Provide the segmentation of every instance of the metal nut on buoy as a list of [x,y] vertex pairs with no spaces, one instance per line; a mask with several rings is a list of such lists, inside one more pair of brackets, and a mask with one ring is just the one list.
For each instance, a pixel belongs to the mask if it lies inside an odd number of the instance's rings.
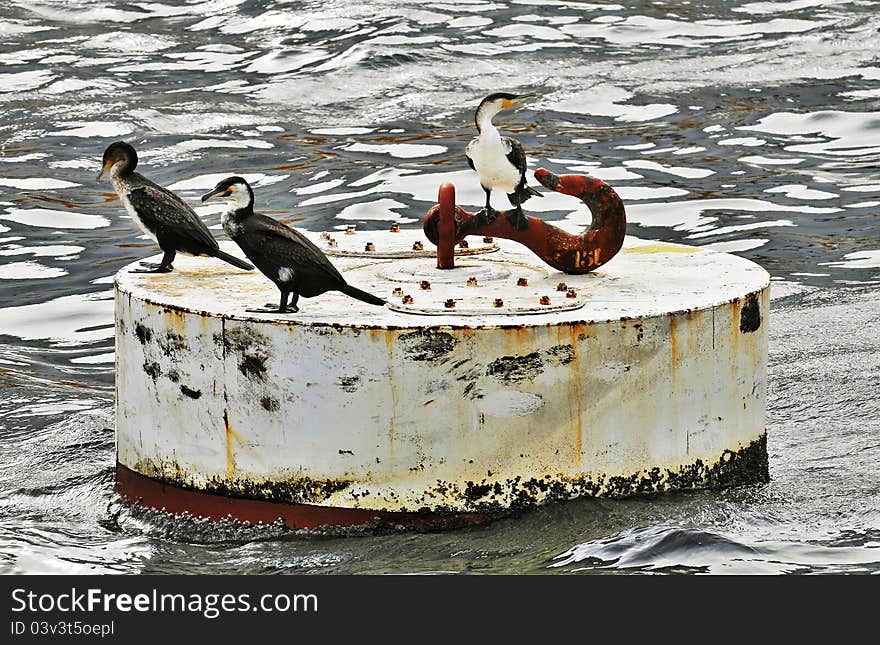
[[556,290],[562,292],[567,291],[568,288],[565,282],[559,282],[556,287]]
[[517,281],[517,286],[519,286],[523,287],[528,286],[528,280],[525,278],[520,277]]
[[476,277],[473,276],[469,276],[466,283],[468,287],[469,286],[474,287],[478,286],[478,282]]
[[329,233],[325,231],[326,232],[321,232],[320,237],[320,239],[324,240],[328,240],[330,239],[330,235]]
[[449,309],[454,308],[455,308],[455,300],[450,298],[451,299],[447,299],[444,303],[444,307]]
[[412,250],[416,251],[420,251],[423,250],[423,246],[422,242],[417,240],[413,243]]
[[405,295],[402,300],[402,304],[413,304],[413,299],[411,295]]
[[348,235],[353,235],[355,232],[355,227],[350,225],[346,227],[345,234]]
[[329,247],[335,247],[337,246],[337,242],[335,239],[335,238],[330,237],[327,242]]
[[372,242],[368,242],[365,246],[364,251],[366,252],[370,252],[375,251],[375,248],[373,243]]
[[469,247],[469,245],[467,241],[467,240],[462,239],[459,243],[459,248],[464,249],[470,248]]
[[400,228],[399,224],[395,223],[391,225],[389,231],[393,233],[397,233],[400,232]]
[[493,302],[493,306],[497,308],[503,307],[504,305],[503,299],[499,298],[495,298]]
[[488,244],[489,243],[493,243],[494,240],[493,237],[489,236],[484,236],[483,238],[483,242]]
[[549,296],[543,295],[545,296],[541,296],[540,301],[539,301],[541,305],[550,305],[551,303]]
[[420,283],[420,288],[423,290],[431,290],[431,286],[430,282],[426,280],[422,280]]
[[403,296],[403,292],[402,288],[398,287],[395,287],[392,291],[392,296],[399,297]]
[[566,293],[566,298],[576,298],[577,294],[574,289],[569,289]]

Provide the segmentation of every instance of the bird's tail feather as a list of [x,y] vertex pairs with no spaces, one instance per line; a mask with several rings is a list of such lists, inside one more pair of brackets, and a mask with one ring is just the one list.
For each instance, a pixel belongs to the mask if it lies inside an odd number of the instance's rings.
[[247,262],[218,249],[212,253],[213,257],[220,259],[237,267],[246,270],[253,270],[254,266]]
[[523,184],[522,186],[517,188],[514,194],[516,201],[511,203],[521,203],[527,200],[532,196],[543,197],[543,194],[539,192],[530,186]]
[[386,303],[386,301],[378,297],[350,285],[347,284],[340,289],[341,292],[353,298],[373,305],[382,306]]

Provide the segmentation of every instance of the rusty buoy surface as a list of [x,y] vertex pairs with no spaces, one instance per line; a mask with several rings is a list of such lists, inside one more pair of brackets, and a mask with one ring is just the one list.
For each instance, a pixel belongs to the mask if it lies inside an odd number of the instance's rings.
[[[389,298],[387,307],[373,307],[334,292],[300,301],[298,314],[252,314],[244,309],[277,299],[275,287],[257,272],[243,272],[211,258],[178,257],[171,274],[132,274],[127,266],[116,277],[116,386],[117,490],[132,501],[169,511],[255,522],[282,519],[290,528],[473,521],[549,501],[584,496],[616,496],[767,480],[765,413],[769,274],[749,260],[711,250],[627,238],[620,253],[600,269],[584,275],[566,275],[543,263],[516,242],[500,239],[465,249],[452,270],[437,269],[436,257],[411,251],[422,231],[368,232],[376,250],[367,252],[359,231],[336,239],[349,245],[330,258],[352,285]],[[565,298],[556,289],[564,281]]]

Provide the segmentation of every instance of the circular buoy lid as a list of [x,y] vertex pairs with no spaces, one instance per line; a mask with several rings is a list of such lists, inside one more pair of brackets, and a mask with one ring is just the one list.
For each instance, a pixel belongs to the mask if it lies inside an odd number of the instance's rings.
[[[298,313],[255,313],[246,310],[279,300],[277,287],[258,271],[243,271],[213,258],[177,256],[172,274],[129,273],[126,267],[116,275],[117,291],[174,309],[227,318],[284,324],[337,325],[368,328],[446,326],[475,328],[514,325],[552,325],[572,321],[598,321],[666,315],[673,312],[711,308],[767,287],[770,275],[756,263],[734,255],[696,247],[626,238],[623,249],[613,260],[596,271],[582,275],[567,275],[547,266],[522,246],[509,240],[497,240],[501,252],[458,258],[455,269],[438,270],[433,245],[426,244],[426,257],[396,258],[342,256],[330,258],[349,284],[387,300],[386,307],[371,306],[334,291],[312,298],[300,298]],[[379,232],[373,237],[376,248],[385,248],[398,235],[403,243],[421,236],[421,230],[397,233]],[[242,257],[239,247],[225,240],[220,245],[226,251]],[[303,232],[316,240],[321,234]],[[430,289],[421,286],[427,280]]]

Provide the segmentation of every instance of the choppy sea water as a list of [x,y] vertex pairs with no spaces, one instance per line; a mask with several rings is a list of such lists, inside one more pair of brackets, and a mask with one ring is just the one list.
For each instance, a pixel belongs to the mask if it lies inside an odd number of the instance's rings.
[[[387,572],[584,573],[662,572],[755,573],[880,572],[880,167],[880,14],[876,1],[804,0],[749,2],[566,2],[562,0],[298,2],[238,0],[97,3],[84,0],[6,0],[0,13],[0,572],[372,573]],[[416,227],[443,180],[455,181],[460,204],[475,210],[483,194],[463,158],[475,106],[486,93],[502,91],[537,93],[540,97],[497,121],[525,145],[531,166],[591,174],[611,183],[626,202],[630,235],[728,250],[762,264],[773,276],[768,405],[769,485],[621,500],[582,500],[553,505],[485,526],[439,533],[310,538],[271,527],[241,529],[132,511],[114,496],[112,276],[122,265],[157,251],[133,226],[108,186],[94,183],[104,146],[122,137],[139,148],[143,173],[192,201],[224,175],[243,174],[255,187],[259,208],[305,229]],[[525,210],[552,221],[585,213],[551,210],[534,198]],[[219,229],[220,204],[196,207],[210,225]]]

